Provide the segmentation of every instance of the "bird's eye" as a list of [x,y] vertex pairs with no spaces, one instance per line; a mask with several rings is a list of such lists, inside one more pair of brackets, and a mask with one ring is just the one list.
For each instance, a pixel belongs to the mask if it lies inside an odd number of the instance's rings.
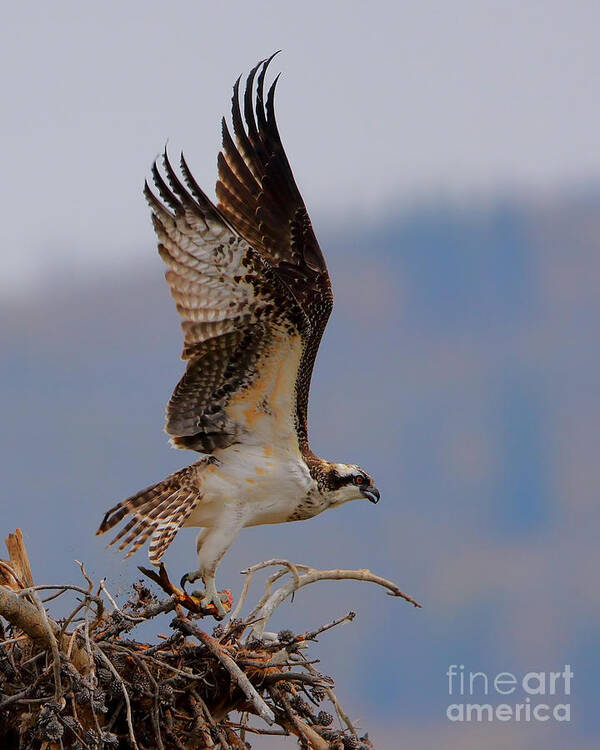
[[363,476],[362,475],[358,475],[353,478],[353,483],[358,486],[363,484],[364,482],[365,481]]

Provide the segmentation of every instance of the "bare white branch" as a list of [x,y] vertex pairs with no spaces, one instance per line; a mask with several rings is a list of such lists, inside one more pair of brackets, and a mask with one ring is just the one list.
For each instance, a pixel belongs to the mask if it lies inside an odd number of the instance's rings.
[[[290,596],[302,587],[318,581],[329,580],[353,580],[374,583],[387,589],[389,594],[403,599],[417,607],[421,606],[411,597],[403,592],[394,582],[374,574],[368,569],[347,570],[341,569],[318,570],[305,565],[293,564],[288,561],[278,560],[270,560],[246,570],[250,575],[259,569],[270,566],[280,566],[288,569],[279,571],[268,579],[265,588],[265,593],[257,605],[247,618],[248,623],[253,622],[249,637],[261,637],[270,618],[278,606]],[[271,593],[272,584],[283,576],[294,567],[296,575]]]

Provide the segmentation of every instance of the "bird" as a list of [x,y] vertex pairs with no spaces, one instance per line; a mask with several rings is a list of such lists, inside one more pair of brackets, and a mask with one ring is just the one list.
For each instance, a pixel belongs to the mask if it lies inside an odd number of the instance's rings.
[[357,465],[325,460],[310,450],[307,421],[309,390],[317,351],[333,305],[333,292],[327,266],[283,147],[275,117],[274,96],[280,73],[265,92],[265,77],[275,54],[253,66],[241,91],[241,75],[234,84],[231,113],[232,131],[223,117],[215,205],[198,185],[182,152],[178,170],[166,151],[152,166],[153,189],[146,180],[144,194],[150,208],[160,256],[168,268],[165,275],[180,316],[184,339],[182,358],[188,364],[167,405],[165,429],[173,446],[201,453],[199,460],[115,505],[106,513],[97,533],[102,534],[125,522],[111,542],[130,556],[149,540],[148,557],[157,566],[181,527],[201,527],[196,543],[198,568],[183,575],[182,585],[203,580],[202,604],[214,607],[220,620],[226,613],[214,581],[217,567],[243,527],[305,520],[359,498],[376,504],[381,496],[370,475]]

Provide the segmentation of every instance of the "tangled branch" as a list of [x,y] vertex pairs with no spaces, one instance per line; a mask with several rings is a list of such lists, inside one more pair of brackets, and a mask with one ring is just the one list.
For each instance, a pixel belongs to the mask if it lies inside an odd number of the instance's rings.
[[[320,570],[283,560],[270,560],[250,567],[239,603],[227,622],[217,625],[209,634],[198,622],[211,615],[194,599],[171,584],[165,570],[147,575],[167,594],[160,600],[143,581],[135,583],[127,600],[120,606],[103,580],[96,586],[78,562],[84,585],[35,585],[20,531],[8,537],[9,561],[0,561],[0,747],[10,750],[23,747],[39,750],[107,750],[126,746],[138,750],[190,750],[247,748],[246,739],[252,735],[295,736],[300,746],[308,750],[366,750],[372,746],[343,710],[335,694],[333,679],[319,672],[305,653],[308,643],[355,617],[353,611],[302,634],[287,629],[276,634],[264,630],[277,607],[297,590],[315,581],[351,579],[372,582],[418,606],[393,583],[366,570]],[[269,576],[262,598],[243,620],[238,617],[246,600],[254,572],[276,566],[277,570]],[[130,638],[133,630],[171,612],[176,614],[165,633],[152,644]],[[46,609],[47,601],[65,602],[75,599],[64,618],[53,620]],[[334,728],[334,717],[322,707],[327,700],[339,718],[338,728]]]

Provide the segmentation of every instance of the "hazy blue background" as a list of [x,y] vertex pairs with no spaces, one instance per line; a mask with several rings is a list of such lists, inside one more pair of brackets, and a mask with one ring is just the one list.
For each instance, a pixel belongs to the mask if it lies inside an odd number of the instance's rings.
[[[283,556],[321,566],[368,567],[395,580],[425,605],[420,612],[361,584],[322,584],[282,609],[274,626],[313,626],[355,608],[357,621],[322,643],[323,669],[337,675],[341,699],[385,750],[404,748],[589,750],[598,744],[599,599],[598,595],[600,360],[598,352],[600,201],[598,4],[548,2],[411,3],[305,2],[301,6],[232,2],[217,10],[209,3],[106,2],[100,7],[80,3],[3,7],[0,15],[3,248],[0,288],[2,394],[0,533],[23,527],[38,579],[50,582],[78,576],[73,558],[83,559],[96,576],[108,575],[114,589],[132,580],[143,553],[125,565],[92,534],[108,506],[195,458],[169,449],[161,431],[164,405],[182,370],[180,334],[139,187],[167,137],[174,153],[184,145],[199,179],[212,193],[221,114],[228,111],[230,84],[257,60],[281,46],[278,112],[283,137],[332,271],[337,304],[320,353],[312,391],[311,434],[314,449],[328,458],[360,463],[376,477],[383,499],[377,507],[358,502],[309,522],[244,531],[220,569],[219,584],[240,590],[239,569],[266,557]],[[566,662],[574,669],[572,724],[451,724],[445,720],[448,664],[491,673],[561,670]],[[183,531],[168,553],[168,567],[183,572],[193,565],[193,531]]]

